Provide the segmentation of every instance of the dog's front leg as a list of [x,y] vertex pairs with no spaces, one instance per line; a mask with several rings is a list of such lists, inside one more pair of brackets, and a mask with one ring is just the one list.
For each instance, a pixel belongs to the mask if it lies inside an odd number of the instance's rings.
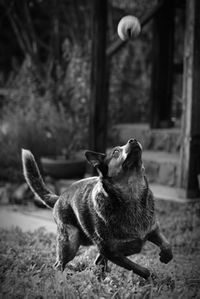
[[108,263],[107,257],[106,259],[102,254],[98,254],[96,257],[95,262],[94,261],[95,265],[101,266],[102,268],[103,273],[104,271],[108,271],[108,267],[107,263]]
[[101,248],[100,253],[106,258],[117,265],[135,273],[140,276],[146,279],[150,276],[150,271],[146,268],[139,265],[133,262],[126,257],[118,253],[112,252],[110,250],[103,248]]
[[155,229],[148,235],[147,240],[148,240],[153,243],[160,247],[161,251],[160,252],[160,261],[164,263],[167,263],[172,260],[173,256],[171,246],[170,244],[165,237],[161,232],[159,227],[157,224],[156,229]]

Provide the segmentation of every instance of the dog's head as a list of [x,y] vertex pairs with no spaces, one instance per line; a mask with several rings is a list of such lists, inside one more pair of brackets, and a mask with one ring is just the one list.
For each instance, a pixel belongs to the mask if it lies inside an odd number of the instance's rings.
[[87,159],[92,166],[97,169],[98,173],[104,177],[109,177],[113,178],[124,174],[133,170],[140,170],[142,166],[142,147],[140,143],[135,139],[131,139],[123,146],[118,146],[114,148],[107,154],[97,153],[99,152],[87,151],[85,154]]

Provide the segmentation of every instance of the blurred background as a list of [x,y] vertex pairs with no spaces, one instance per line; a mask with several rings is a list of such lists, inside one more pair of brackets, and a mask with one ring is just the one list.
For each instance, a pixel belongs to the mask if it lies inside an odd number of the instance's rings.
[[[73,159],[78,151],[90,147],[89,122],[91,101],[90,92],[91,88],[92,38],[92,17],[93,5],[91,1],[63,1],[59,0],[55,1],[40,0],[20,1],[13,0],[5,1],[1,0],[0,31],[0,104],[1,108],[0,133],[0,178],[4,180],[17,181],[22,179],[21,170],[21,147],[30,149],[38,159],[42,156],[64,156]],[[122,124],[150,124],[152,115],[151,100],[152,66],[154,62],[154,42],[153,35],[155,24],[152,18],[143,28],[142,32],[138,38],[129,42],[109,58],[109,95],[107,129],[107,144],[113,146],[129,137],[123,134],[124,138],[118,138],[123,127],[115,126]],[[115,42],[118,22],[125,14],[133,14],[141,20],[156,7],[157,1],[122,1],[113,0],[108,2],[107,15],[107,47]],[[173,7],[174,21],[174,46],[173,62],[180,70],[183,60],[184,28],[185,20],[185,1],[175,1]],[[182,72],[173,72],[173,80],[170,104],[171,108],[167,126],[179,128],[182,108]],[[132,126],[132,132],[128,135],[137,134],[142,139],[141,127],[136,128]],[[143,126],[143,131],[148,131],[147,127]]]

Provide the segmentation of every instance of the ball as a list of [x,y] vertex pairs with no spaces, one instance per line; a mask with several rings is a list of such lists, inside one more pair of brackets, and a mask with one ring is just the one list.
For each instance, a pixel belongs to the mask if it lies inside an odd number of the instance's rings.
[[137,37],[140,34],[141,30],[141,26],[139,21],[137,17],[129,15],[122,18],[118,24],[118,26],[117,31],[119,36],[121,40],[125,41],[129,39],[133,39]]

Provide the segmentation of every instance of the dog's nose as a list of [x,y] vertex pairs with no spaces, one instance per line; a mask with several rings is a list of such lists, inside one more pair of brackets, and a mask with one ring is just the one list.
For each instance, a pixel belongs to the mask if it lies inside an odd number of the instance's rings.
[[131,144],[132,143],[136,143],[138,141],[135,139],[131,139],[127,142]]

